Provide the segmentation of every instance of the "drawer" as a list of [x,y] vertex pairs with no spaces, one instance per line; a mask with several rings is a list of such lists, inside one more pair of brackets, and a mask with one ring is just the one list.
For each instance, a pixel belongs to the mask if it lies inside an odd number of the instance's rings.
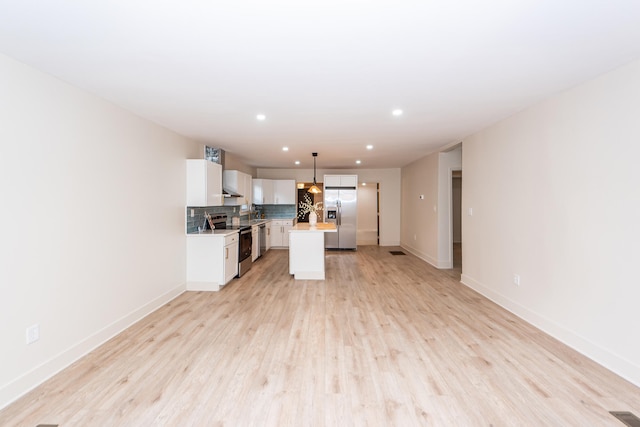
[[233,233],[233,234],[226,236],[225,237],[225,241],[224,245],[226,246],[232,243],[237,242],[238,242],[239,237],[238,233]]

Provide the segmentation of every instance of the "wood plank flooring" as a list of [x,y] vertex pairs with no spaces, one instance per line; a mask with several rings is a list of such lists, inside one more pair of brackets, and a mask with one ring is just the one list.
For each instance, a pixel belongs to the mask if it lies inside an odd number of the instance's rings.
[[66,426],[539,426],[623,426],[607,412],[612,410],[640,412],[640,389],[544,334],[459,283],[459,270],[439,271],[413,256],[391,256],[389,249],[363,245],[357,252],[328,252],[326,281],[294,281],[288,274],[287,251],[270,250],[243,278],[234,280],[219,293],[186,292],[0,412],[1,426],[35,426],[42,423]]

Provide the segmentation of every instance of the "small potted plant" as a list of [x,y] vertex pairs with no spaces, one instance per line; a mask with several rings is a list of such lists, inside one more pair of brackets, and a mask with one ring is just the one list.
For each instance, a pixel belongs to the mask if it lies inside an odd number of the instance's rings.
[[309,226],[316,226],[317,222],[317,216],[318,212],[322,209],[322,202],[313,203],[308,193],[304,195],[304,201],[299,202],[299,211],[298,216],[301,220],[308,212],[309,216]]

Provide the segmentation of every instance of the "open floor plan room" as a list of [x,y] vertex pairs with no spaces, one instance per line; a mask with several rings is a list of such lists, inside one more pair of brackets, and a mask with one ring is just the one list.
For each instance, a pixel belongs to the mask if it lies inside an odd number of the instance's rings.
[[460,283],[458,270],[438,270],[412,255],[392,256],[388,247],[362,246],[355,252],[327,252],[327,278],[323,281],[296,281],[288,273],[288,251],[271,251],[245,275],[217,292],[185,292],[0,412],[0,426],[35,426],[39,424],[57,424],[61,426],[281,426],[292,425],[341,426],[361,425],[398,426],[426,425],[435,426],[623,426],[609,411],[628,411],[640,414],[640,389],[545,334]]

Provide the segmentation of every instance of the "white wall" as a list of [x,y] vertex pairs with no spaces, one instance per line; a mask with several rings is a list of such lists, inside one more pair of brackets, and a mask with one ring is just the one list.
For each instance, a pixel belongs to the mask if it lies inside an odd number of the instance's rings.
[[246,173],[252,176],[252,177],[256,177],[257,173],[257,168],[249,166],[239,159],[236,155],[232,153],[227,151],[225,154],[225,164],[224,166],[225,170],[238,170],[242,172]]
[[[0,55],[0,118],[0,193],[2,197],[0,216],[0,340],[2,344],[0,370],[0,407],[4,406],[96,346],[183,291],[185,278],[185,238],[184,234],[185,158],[192,156],[203,157],[196,145],[181,137],[49,76]],[[25,329],[32,324],[40,324],[40,340],[30,345],[25,345]]]
[[[380,246],[398,246],[400,242],[401,169],[396,168],[388,169],[316,169],[316,179],[321,178],[326,174],[358,174],[358,182],[378,182],[380,186]],[[257,168],[257,178],[272,179],[294,179],[298,182],[313,182],[313,169],[277,169]]]
[[452,213],[453,198],[451,181],[453,170],[461,170],[462,150],[459,144],[456,148],[437,153],[433,153],[415,161],[402,168],[402,223],[401,246],[405,249],[436,267],[441,268],[451,268],[453,264],[452,239],[453,232]]
[[439,153],[432,153],[402,168],[402,199],[401,244],[403,248],[433,265],[438,266],[438,179]]
[[[638,333],[640,288],[633,269],[639,258],[640,227],[636,225],[640,217],[640,170],[638,163],[640,152],[640,61],[636,62],[570,90],[465,139],[463,143],[463,282],[525,319],[636,384],[640,385],[640,337]],[[513,274],[521,275],[521,286],[514,286]],[[473,207],[473,217],[466,214]]]

